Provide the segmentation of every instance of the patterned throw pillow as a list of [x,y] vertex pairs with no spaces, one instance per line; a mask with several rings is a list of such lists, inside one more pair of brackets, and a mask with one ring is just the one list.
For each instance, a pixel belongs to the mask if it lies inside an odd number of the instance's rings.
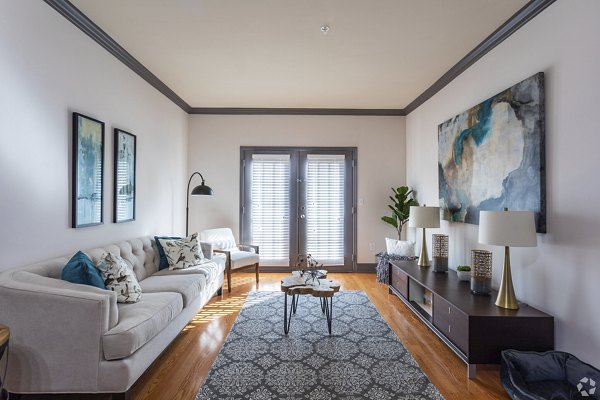
[[188,237],[180,240],[171,240],[159,239],[164,250],[171,270],[178,269],[183,269],[198,265],[203,261],[204,257],[198,241],[198,233],[195,233]]
[[128,268],[124,260],[119,256],[109,253],[102,257],[97,266],[103,278],[106,289],[113,291],[117,293],[117,302],[122,303],[135,303],[140,300],[142,291],[134,272]]
[[415,256],[415,243],[410,241],[401,241],[389,238],[385,238],[386,242],[387,253],[391,255],[396,255],[400,256],[411,257]]
[[168,259],[166,257],[165,252],[160,242],[161,239],[166,239],[171,240],[175,239],[179,240],[183,239],[182,237],[164,236],[160,237],[158,236],[154,236],[157,249],[159,256],[159,265],[158,269],[160,270],[165,269],[169,267]]

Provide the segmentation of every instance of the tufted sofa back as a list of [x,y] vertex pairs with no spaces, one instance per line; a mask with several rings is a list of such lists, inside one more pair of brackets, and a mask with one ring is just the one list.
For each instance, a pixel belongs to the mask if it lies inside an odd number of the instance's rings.
[[[84,250],[82,251],[88,255],[94,264],[97,265],[102,256],[108,252],[121,256],[136,275],[138,280],[142,280],[158,271],[158,254],[155,243],[154,238],[149,236],[132,239],[101,247]],[[60,279],[63,268],[69,260],[72,255],[68,255],[30,265],[19,269],[24,271],[28,271],[35,274],[50,278]]]
[[89,249],[84,251],[90,258],[96,266],[104,254],[110,252],[123,258],[127,264],[134,272],[140,281],[158,271],[158,253],[156,249],[153,237],[148,236],[124,241],[98,248]]

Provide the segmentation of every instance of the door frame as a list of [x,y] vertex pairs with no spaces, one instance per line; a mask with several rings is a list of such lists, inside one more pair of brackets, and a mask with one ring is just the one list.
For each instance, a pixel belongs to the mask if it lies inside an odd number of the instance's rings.
[[[316,146],[240,146],[240,165],[239,216],[239,237],[241,242],[248,236],[250,227],[244,226],[244,216],[245,208],[251,206],[244,204],[246,188],[246,180],[249,176],[250,170],[245,168],[246,153],[280,154],[294,152],[312,152],[324,154],[328,152],[347,152],[350,157],[350,176],[346,175],[346,180],[351,182],[352,186],[350,195],[352,203],[349,208],[351,216],[350,230],[352,238],[345,238],[345,245],[350,244],[350,268],[344,267],[328,268],[333,272],[357,272],[357,168],[358,148],[350,146],[346,147]],[[291,235],[290,252],[290,266],[273,266],[263,267],[263,271],[278,272],[290,272],[294,263],[291,259],[293,254],[298,254],[298,240],[293,240]],[[295,236],[299,235],[297,207],[296,210],[290,210],[290,229]],[[298,199],[298,183],[290,181],[290,197]],[[293,162],[290,166],[290,173],[292,177],[298,176],[298,164]]]

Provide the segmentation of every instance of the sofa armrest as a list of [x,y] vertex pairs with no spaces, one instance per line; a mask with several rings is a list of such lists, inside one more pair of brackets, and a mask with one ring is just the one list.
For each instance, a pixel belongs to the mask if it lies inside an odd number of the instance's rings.
[[[241,250],[253,252],[257,254],[259,254],[259,247],[258,245],[244,244],[238,244],[238,246]],[[247,249],[249,250],[244,250]]]
[[89,391],[97,386],[97,379],[99,364],[102,359],[102,335],[110,329],[118,320],[118,312],[116,306],[116,293],[109,291],[65,282],[24,271],[8,271],[0,276],[0,303],[2,307],[0,314],[0,322],[10,327],[11,335],[10,366],[5,387],[11,392],[24,393],[32,390],[53,392],[68,391]]
[[211,243],[207,242],[200,241],[200,246],[203,254],[205,258],[210,259],[212,259],[213,251],[213,246]]
[[225,265],[225,271],[227,271],[231,269],[231,251],[226,250],[214,249],[213,251],[216,253],[224,254],[226,256]]

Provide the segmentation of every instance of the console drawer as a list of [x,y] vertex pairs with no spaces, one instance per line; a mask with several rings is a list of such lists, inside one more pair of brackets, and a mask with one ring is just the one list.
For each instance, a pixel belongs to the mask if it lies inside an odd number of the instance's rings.
[[408,298],[408,275],[398,267],[394,265],[391,265],[390,272],[390,285],[394,287],[403,297]]
[[464,354],[468,356],[469,330],[469,320],[468,316],[454,306],[438,295],[434,294],[433,307],[433,322],[434,326],[459,348]]

